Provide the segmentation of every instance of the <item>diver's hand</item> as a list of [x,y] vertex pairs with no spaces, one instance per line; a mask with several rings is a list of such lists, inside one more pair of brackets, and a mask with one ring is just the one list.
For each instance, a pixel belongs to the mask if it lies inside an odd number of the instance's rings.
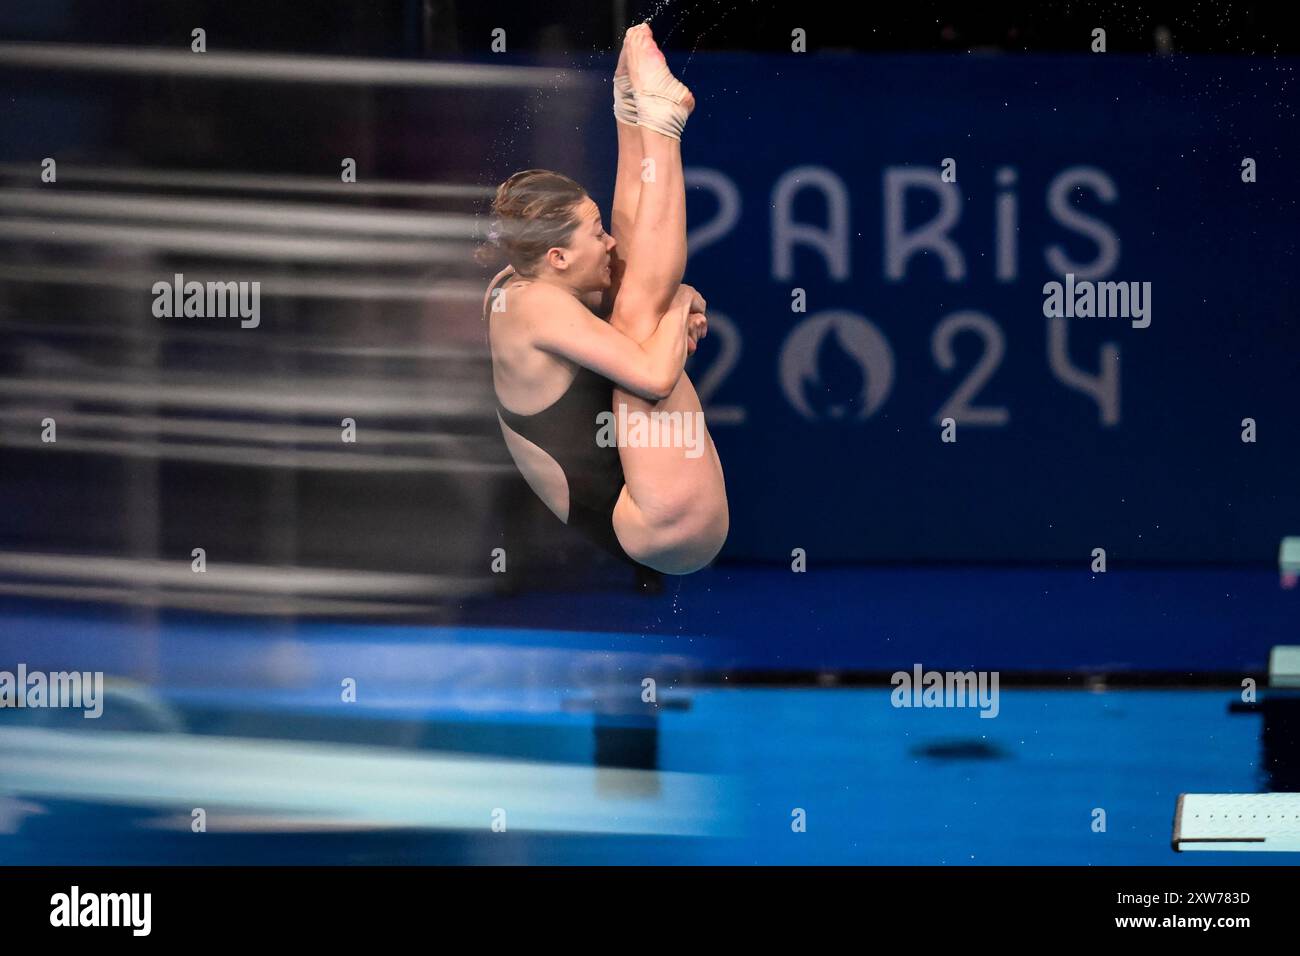
[[691,311],[688,316],[687,330],[688,338],[688,355],[694,353],[700,340],[707,336],[707,316],[702,312],[695,312]]
[[703,296],[692,285],[681,283],[673,299],[672,307],[677,308],[688,302],[690,313],[703,313],[707,311],[707,303]]

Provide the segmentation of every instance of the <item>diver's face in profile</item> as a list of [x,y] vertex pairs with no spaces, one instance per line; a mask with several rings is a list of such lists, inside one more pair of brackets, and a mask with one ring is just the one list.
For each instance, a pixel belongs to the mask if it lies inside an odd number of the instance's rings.
[[604,230],[601,214],[595,202],[587,197],[576,208],[578,223],[574,230],[568,246],[561,250],[564,255],[564,268],[562,272],[566,281],[582,292],[600,291],[609,287],[612,281],[612,251],[616,245],[615,239]]

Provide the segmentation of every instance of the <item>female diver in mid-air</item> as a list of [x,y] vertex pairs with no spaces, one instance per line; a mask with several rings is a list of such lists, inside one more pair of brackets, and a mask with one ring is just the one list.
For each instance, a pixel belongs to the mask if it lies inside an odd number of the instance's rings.
[[646,23],[628,29],[614,78],[614,103],[619,155],[609,234],[604,233],[600,212],[585,190],[569,178],[543,169],[517,172],[499,186],[494,202],[494,240],[511,263],[493,278],[484,301],[499,418],[506,445],[529,486],[562,521],[579,529],[614,554],[667,574],[688,574],[705,566],[719,553],[728,533],[729,519],[722,465],[705,427],[694,455],[668,443],[598,442],[598,423],[610,414],[660,412],[703,425],[700,400],[682,365],[707,331],[704,299],[682,280],[686,257],[685,190],[679,137],[695,104],[691,92],[673,77]]

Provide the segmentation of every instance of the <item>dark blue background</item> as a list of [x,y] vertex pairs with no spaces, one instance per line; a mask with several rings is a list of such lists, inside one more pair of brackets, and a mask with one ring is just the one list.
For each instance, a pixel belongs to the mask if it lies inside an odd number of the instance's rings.
[[[711,404],[745,406],[743,425],[710,419],[726,472],[733,520],[725,556],[787,561],[794,546],[818,560],[1086,561],[1093,547],[1106,547],[1110,561],[1272,563],[1282,535],[1300,532],[1296,398],[1300,367],[1296,317],[1295,164],[1297,137],[1291,61],[1219,58],[906,56],[774,57],[717,54],[673,61],[700,101],[683,139],[686,170],[714,169],[733,181],[741,197],[740,217],[727,235],[693,252],[685,278],[740,330],[741,355]],[[1069,350],[1073,365],[1095,375],[1103,342],[1120,348],[1120,423],[1105,427],[1093,399],[1061,383],[1049,369],[1042,285],[1053,278],[1044,249],[1057,244],[1075,261],[1091,262],[1098,246],[1048,214],[1050,180],[1069,167],[1094,167],[1114,182],[1118,196],[1108,204],[1090,190],[1076,190],[1071,205],[1116,232],[1121,254],[1105,280],[1152,282],[1152,325],[1138,330],[1122,319],[1070,319]],[[866,421],[801,418],[783,393],[777,372],[781,346],[797,323],[825,310],[849,310],[872,322],[888,340],[896,363],[892,392]],[[950,234],[964,254],[966,276],[950,282],[935,256],[913,257],[901,282],[885,276],[883,180],[887,167],[938,170],[944,156],[956,159],[962,216]],[[849,195],[850,275],[836,280],[820,253],[798,246],[791,280],[777,279],[773,259],[773,190],[781,176],[801,165],[825,168],[839,178]],[[956,366],[940,370],[930,340],[941,319],[961,310],[976,310],[996,322],[1005,337],[1006,356],[973,401],[1010,410],[1005,428],[960,424],[956,444],[942,444],[934,416],[982,356],[983,345],[973,332],[955,338]],[[995,275],[995,174],[1014,166],[1019,217],[1017,277],[1008,283]],[[827,404],[859,394],[862,373],[824,340],[820,372]],[[820,190],[806,189],[795,201],[794,220],[825,226],[828,214]],[[687,197],[692,232],[716,215],[713,193],[693,187]],[[697,386],[719,354],[722,333],[708,338],[688,367]],[[908,195],[909,229],[933,216],[936,202],[917,191]],[[1248,416],[1258,421],[1258,443],[1242,443],[1240,422]],[[791,288],[807,290],[808,313],[791,313]],[[1258,182],[1241,182],[1244,156],[1257,160]],[[613,163],[611,137],[601,138],[596,160]]]

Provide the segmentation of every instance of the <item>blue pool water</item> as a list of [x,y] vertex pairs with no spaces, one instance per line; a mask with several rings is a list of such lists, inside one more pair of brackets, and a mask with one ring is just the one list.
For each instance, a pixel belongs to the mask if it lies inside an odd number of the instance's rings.
[[[12,599],[0,606],[0,671],[23,660],[29,668],[103,670],[175,717],[169,732],[150,737],[128,721],[49,724],[47,713],[0,711],[0,863],[307,863],[1156,864],[1288,864],[1292,855],[1267,853],[1175,853],[1170,844],[1179,793],[1264,792],[1296,758],[1294,732],[1276,722],[1265,761],[1265,713],[1242,706],[1237,675],[1261,674],[1271,645],[1287,642],[1296,597],[1267,572],[1170,571],[1101,580],[1059,571],[944,569],[828,572],[791,584],[786,573],[728,569],[678,583],[657,597],[606,594],[511,597],[463,608],[456,626],[370,625],[165,613],[151,626],[111,608]],[[197,841],[179,816],[189,804],[105,796],[115,768],[108,756],[66,769],[74,785],[56,791],[5,765],[4,753],[35,726],[39,733],[193,743],[243,741],[336,748],[343,778],[370,759],[446,756],[570,772],[554,805],[614,821],[611,829],[522,827],[512,832],[438,824],[370,828],[344,816],[327,827],[216,828]],[[914,665],[943,669],[1003,670],[1004,678],[992,720],[973,707],[897,708],[879,674]],[[703,819],[693,836],[662,830],[614,832],[625,816]],[[1163,686],[1088,688],[1087,674],[1162,674]],[[647,676],[657,682],[662,705],[646,708],[638,696]],[[407,795],[416,818],[440,798],[436,778],[429,796]],[[340,677],[357,681],[357,702],[340,705]],[[302,800],[296,782],[280,780],[286,806]],[[681,782],[714,795],[696,807]],[[145,764],[163,783],[169,768]],[[634,767],[634,787],[617,773]]]

